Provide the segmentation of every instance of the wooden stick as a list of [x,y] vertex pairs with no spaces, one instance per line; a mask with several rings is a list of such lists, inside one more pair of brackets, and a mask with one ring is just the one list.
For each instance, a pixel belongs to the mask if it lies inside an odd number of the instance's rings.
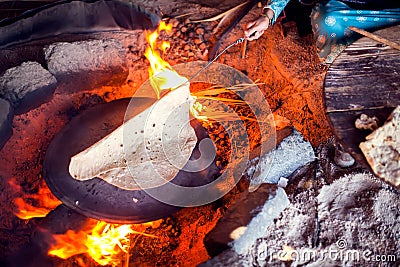
[[241,59],[244,59],[246,55],[247,44],[247,40],[246,38],[242,44],[241,49]]
[[129,267],[130,257],[130,252],[132,245],[131,239],[131,235],[129,235],[129,240],[128,247],[126,251],[125,256],[124,263],[122,267]]
[[213,17],[205,19],[197,20],[190,21],[193,23],[206,22],[208,22],[215,21],[221,18],[228,16],[239,8],[243,6],[247,2],[240,4],[228,10]]
[[367,37],[374,40],[384,44],[398,50],[400,50],[400,45],[394,42],[379,36],[374,34],[358,28],[353,26],[350,26],[349,29]]
[[130,248],[128,248],[127,252],[125,254],[125,259],[123,267],[129,267],[130,255]]

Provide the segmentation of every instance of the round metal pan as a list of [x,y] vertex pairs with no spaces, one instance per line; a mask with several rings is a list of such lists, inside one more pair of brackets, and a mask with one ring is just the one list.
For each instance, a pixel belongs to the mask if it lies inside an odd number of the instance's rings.
[[[46,152],[43,169],[45,181],[54,195],[70,208],[88,217],[113,223],[139,223],[156,220],[170,215],[181,209],[158,201],[142,190],[125,190],[112,185],[98,178],[85,181],[78,181],[71,177],[68,170],[71,157],[81,151],[89,147],[113,131],[123,123],[128,104],[131,102],[128,116],[134,116],[148,107],[155,101],[151,98],[141,97],[136,97],[132,99],[122,99],[95,106],[72,119],[53,139]],[[208,168],[199,172],[186,172],[181,170],[171,182],[183,186],[200,186],[211,182],[218,177],[220,171],[214,161]],[[199,154],[198,144],[203,139],[208,137],[207,133],[197,120],[192,120],[191,124],[195,130],[198,142],[192,154],[192,158]],[[155,189],[162,191],[164,185]]]

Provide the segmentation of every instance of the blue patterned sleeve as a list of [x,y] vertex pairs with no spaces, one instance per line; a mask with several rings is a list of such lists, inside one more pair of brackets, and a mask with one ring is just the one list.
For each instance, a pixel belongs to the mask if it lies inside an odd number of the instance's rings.
[[271,3],[266,7],[272,9],[274,12],[274,19],[273,17],[272,23],[275,23],[278,17],[281,13],[290,0],[272,0]]

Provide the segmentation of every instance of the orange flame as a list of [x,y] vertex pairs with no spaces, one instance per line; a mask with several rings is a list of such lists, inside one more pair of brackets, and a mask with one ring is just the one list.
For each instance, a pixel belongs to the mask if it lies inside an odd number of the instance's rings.
[[[130,243],[129,234],[139,234],[152,237],[156,236],[143,233],[146,227],[151,226],[157,226],[162,220],[146,223],[133,225],[133,224],[120,225],[116,224],[109,224],[105,222],[90,219],[84,229],[77,231],[69,230],[64,234],[57,234],[52,236],[55,242],[49,249],[48,254],[64,259],[70,258],[75,255],[86,253],[95,261],[101,265],[109,265],[116,266],[120,264],[121,260],[119,254],[123,252],[127,253]],[[25,194],[24,198],[20,197],[16,198],[14,202],[18,209],[15,213],[20,219],[29,219],[33,218],[44,217],[52,210],[62,203],[54,197],[48,187],[40,187],[37,194]],[[22,192],[21,186],[17,184],[13,178],[8,184],[16,191]],[[40,207],[36,207],[26,202],[25,199],[29,199]]]
[[52,235],[56,243],[49,248],[48,254],[64,259],[66,259],[78,254],[87,253],[100,265],[109,265],[118,266],[121,262],[120,252],[128,253],[130,243],[129,234],[139,234],[152,237],[156,237],[155,236],[143,233],[136,230],[133,228],[140,228],[144,231],[144,227],[151,225],[151,223],[136,225],[123,225],[111,224],[101,221],[90,220],[87,226],[83,230],[76,232],[72,230],[67,231],[65,234],[57,235]]
[[[161,92],[166,89],[175,89],[184,84],[188,82],[188,79],[179,75],[175,70],[173,70],[169,63],[162,59],[159,52],[156,50],[161,50],[165,52],[170,46],[169,42],[164,41],[159,45],[157,45],[157,39],[161,31],[166,31],[167,33],[172,29],[172,25],[168,25],[162,20],[158,28],[158,29],[153,32],[146,32],[146,40],[148,41],[149,45],[144,54],[150,63],[149,74],[150,78],[150,82],[153,88],[156,92],[158,98],[160,98]],[[208,118],[205,116],[199,114],[206,108],[197,101],[197,97],[191,94],[190,107],[190,113],[196,118],[200,120],[206,121]]]
[[[166,31],[167,33],[172,29],[172,25],[167,25],[163,20],[159,25],[158,29],[152,32],[146,32],[146,39],[150,46],[146,49],[145,54],[146,58],[150,61],[150,67],[149,71],[150,77],[162,71],[166,68],[172,69],[171,68],[170,64],[162,59],[160,55],[157,51],[157,39],[161,31]],[[169,48],[169,42],[163,41],[160,47],[164,52],[168,46]]]
[[[15,198],[14,203],[18,209],[14,213],[18,218],[26,220],[33,218],[45,217],[49,212],[62,203],[57,199],[56,199],[47,186],[43,186],[45,187],[40,187],[37,194],[26,194],[22,197]],[[20,186],[16,184],[15,180],[11,179],[8,184],[18,192],[23,192]],[[33,206],[27,202],[28,198],[32,202],[38,206]]]
[[[160,42],[162,44],[156,43],[161,31],[169,32],[172,28],[172,25],[168,25],[162,20],[157,30],[151,32],[146,32],[146,39],[149,44],[144,54],[150,63],[149,71],[150,81],[153,88],[156,92],[158,98],[160,98],[161,92],[166,89],[175,89],[189,82],[186,78],[181,76],[174,70],[172,68],[169,63],[162,59],[158,50],[164,51],[171,46],[167,41]],[[191,95],[190,112],[194,117],[206,123],[210,123],[209,119],[238,120],[237,116],[231,114],[227,114],[223,111],[210,110],[198,101],[200,99],[207,99],[216,100],[237,105],[245,105],[244,101],[214,96],[233,91],[242,91],[254,85],[255,84],[242,84],[240,85],[235,85],[229,88],[212,87],[212,88],[203,92],[192,93]],[[251,118],[245,117],[241,119],[251,120]]]
[[161,44],[157,44],[157,39],[161,31],[166,31],[167,33],[172,29],[172,25],[168,25],[162,20],[158,28],[158,29],[153,32],[146,32],[146,39],[149,44],[144,54],[149,61],[150,65],[149,72],[150,82],[153,88],[156,92],[159,99],[160,97],[161,91],[168,89],[174,89],[188,81],[187,79],[181,76],[175,71],[172,68],[169,63],[162,59],[158,50],[166,51],[170,46],[169,42],[165,41],[164,40]]

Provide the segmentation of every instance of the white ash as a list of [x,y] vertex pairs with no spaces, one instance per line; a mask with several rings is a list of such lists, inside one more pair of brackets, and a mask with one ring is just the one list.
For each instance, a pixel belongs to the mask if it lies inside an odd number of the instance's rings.
[[[400,217],[400,192],[394,191],[388,186],[377,180],[370,174],[358,174],[346,176],[336,181],[331,185],[323,187],[318,197],[319,211],[319,219],[322,223],[322,234],[320,238],[331,242],[336,241],[338,237],[344,237],[350,247],[355,247],[359,246],[383,251],[393,249],[400,251],[400,221],[394,219]],[[329,233],[328,228],[335,229],[335,237]]]
[[279,264],[275,266],[281,266],[282,262],[273,259],[275,254],[282,249],[283,246],[289,245],[296,248],[308,247],[312,247],[313,239],[315,217],[316,203],[313,195],[313,191],[305,191],[299,195],[293,203],[291,202],[270,225],[265,224],[261,224],[264,229],[263,235],[259,236],[250,245],[247,245],[247,251],[241,250],[239,254],[239,261],[237,266],[269,266],[274,263]]
[[55,75],[64,75],[70,73],[74,73],[94,71],[109,71],[115,68],[126,68],[126,58],[127,50],[119,40],[111,39],[105,40],[96,40],[82,41],[70,43],[65,42],[53,43],[44,49],[45,57],[48,64],[49,71]]
[[[300,133],[295,129],[292,134],[284,139],[277,148],[266,154],[261,156],[258,165],[247,170],[248,177],[251,177],[250,186],[254,188],[263,183],[278,183],[279,179],[288,177],[297,169],[316,159],[312,145],[302,137]],[[252,173],[257,174],[252,177]],[[259,160],[257,158],[252,160]]]
[[346,176],[336,181],[328,186],[323,186],[317,198],[319,207],[319,219],[323,220],[330,216],[334,216],[339,218],[343,217],[343,218],[347,215],[348,211],[352,209],[357,204],[357,200],[363,192],[377,190],[380,186],[379,182],[371,177],[365,176],[361,174],[357,175],[351,176]]
[[[376,266],[376,262],[368,261],[374,255],[396,255],[399,261],[400,241],[400,193],[377,179],[369,173],[356,173],[347,175],[335,180],[332,184],[323,186],[318,192],[314,189],[305,190],[295,196],[289,205],[273,223],[265,229],[264,235],[250,245],[246,244],[248,251],[241,251],[237,266],[282,266],[284,262],[276,258],[278,252],[286,246],[300,254],[292,263],[285,262],[286,266]],[[354,258],[344,259],[339,257],[336,259],[320,256],[328,250],[334,251],[351,252],[360,255],[360,259]],[[310,259],[301,255],[305,251],[315,253],[315,257]],[[338,246],[338,241],[344,241],[344,247],[341,251]],[[363,258],[363,253],[370,256]],[[396,266],[395,262],[392,264],[387,266]]]
[[56,78],[47,70],[42,67],[39,63],[35,62],[25,62],[20,65],[6,70],[0,78],[0,96],[8,100],[12,103],[15,104],[29,93],[33,92],[40,89],[55,86],[57,82]]

